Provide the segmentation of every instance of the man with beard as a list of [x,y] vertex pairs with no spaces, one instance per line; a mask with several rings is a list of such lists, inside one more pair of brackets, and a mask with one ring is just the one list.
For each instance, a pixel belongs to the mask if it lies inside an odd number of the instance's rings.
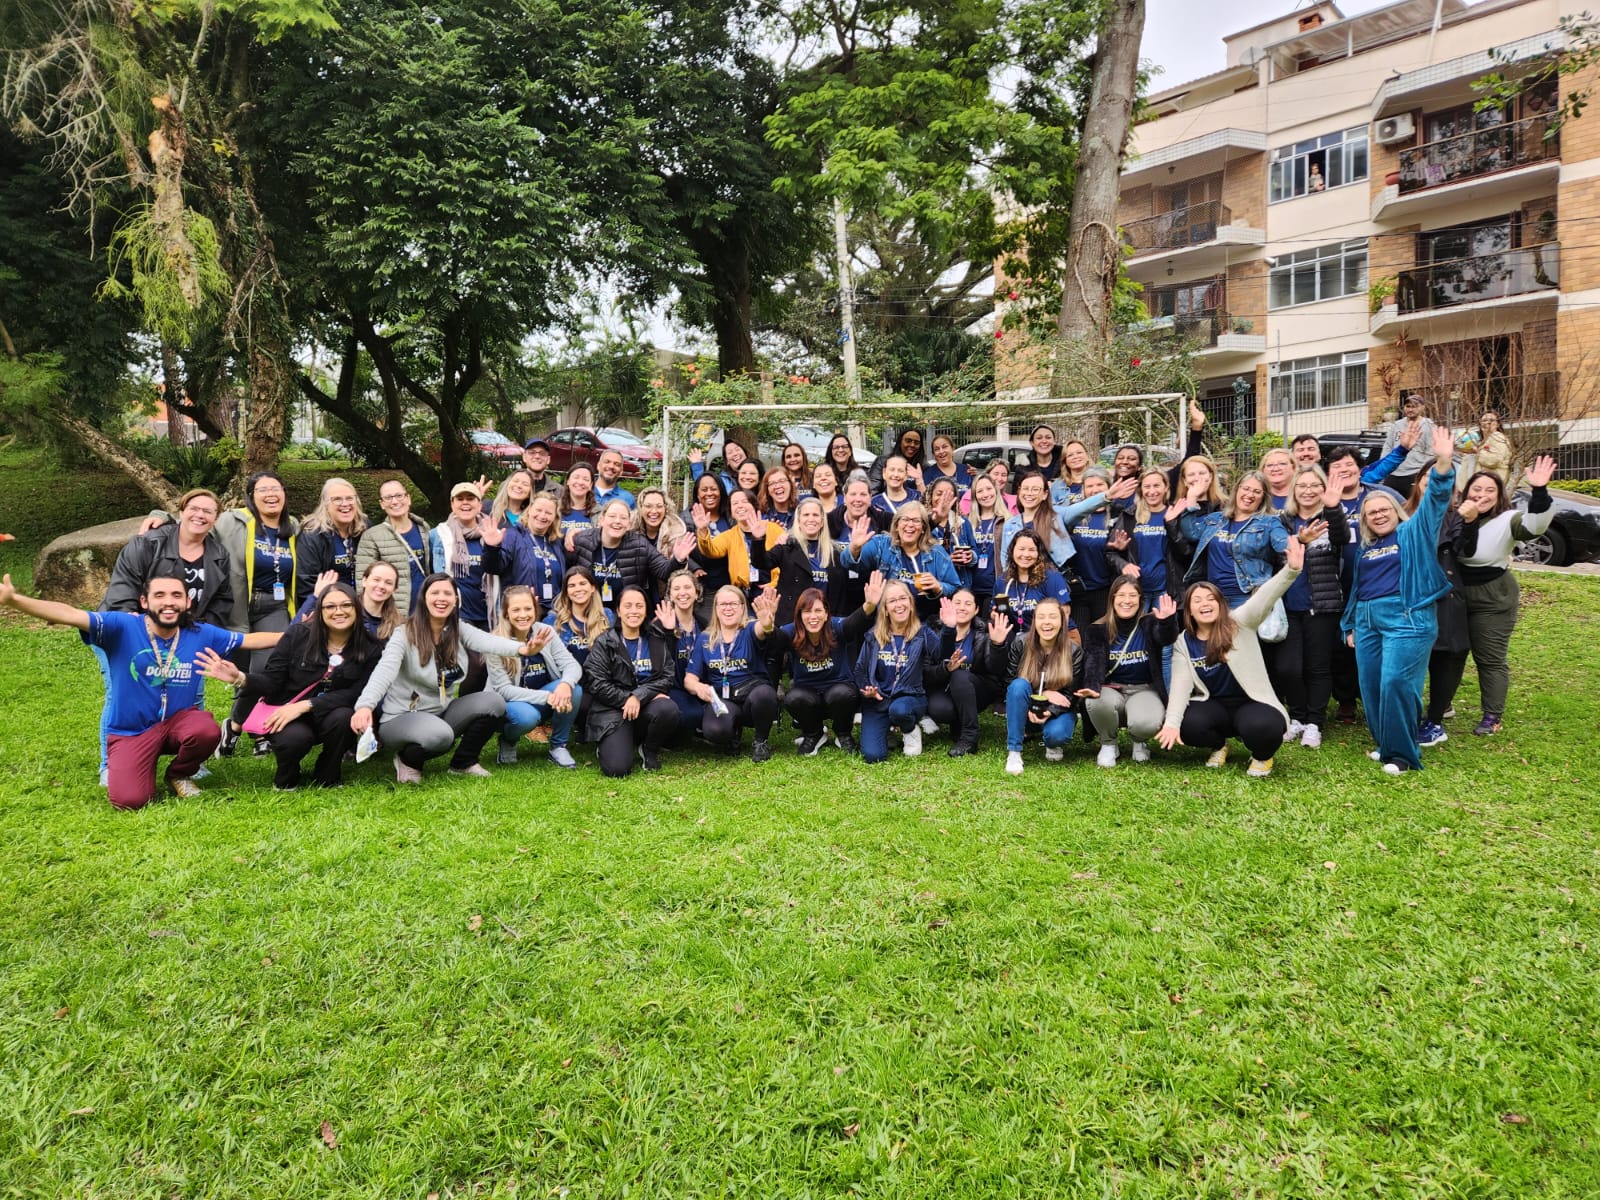
[[89,612],[64,604],[19,595],[8,574],[0,578],[0,602],[42,620],[78,628],[85,643],[102,648],[108,660],[108,797],[113,807],[133,809],[146,805],[157,794],[156,769],[160,756],[173,755],[165,776],[170,791],[185,799],[201,793],[193,777],[221,739],[216,719],[203,708],[203,678],[209,674],[208,665],[237,649],[269,649],[283,636],[278,631],[244,634],[190,621],[188,593],[183,578],[157,574],[146,581],[139,597],[140,612]]

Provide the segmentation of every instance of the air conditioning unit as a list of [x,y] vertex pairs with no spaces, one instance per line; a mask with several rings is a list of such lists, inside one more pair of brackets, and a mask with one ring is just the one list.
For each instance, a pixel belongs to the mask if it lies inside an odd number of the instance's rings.
[[1413,114],[1405,113],[1379,121],[1376,126],[1375,140],[1380,144],[1388,145],[1412,139],[1415,127]]

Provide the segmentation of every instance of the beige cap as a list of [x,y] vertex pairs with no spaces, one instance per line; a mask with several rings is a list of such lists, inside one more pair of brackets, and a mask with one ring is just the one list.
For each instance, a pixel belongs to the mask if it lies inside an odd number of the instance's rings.
[[474,482],[464,481],[458,483],[451,489],[450,496],[452,500],[457,496],[466,492],[481,501],[483,497],[482,489]]

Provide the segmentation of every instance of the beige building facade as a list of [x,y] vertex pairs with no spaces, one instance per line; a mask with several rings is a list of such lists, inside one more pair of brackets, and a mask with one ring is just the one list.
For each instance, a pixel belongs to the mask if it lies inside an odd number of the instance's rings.
[[1573,445],[1600,438],[1600,157],[1600,118],[1587,113],[1547,137],[1563,95],[1593,82],[1582,74],[1527,88],[1509,104],[1478,111],[1473,83],[1510,56],[1509,77],[1528,72],[1562,47],[1561,17],[1582,10],[1573,0],[1405,0],[1347,19],[1334,3],[1320,3],[1223,37],[1224,69],[1150,96],[1148,119],[1136,128],[1122,182],[1119,221],[1129,248],[1126,273],[1141,284],[1153,326],[1195,345],[1203,405],[1215,415],[1259,429],[1322,433],[1375,427],[1403,393],[1421,392],[1436,415],[1459,426],[1491,407],[1510,425]]

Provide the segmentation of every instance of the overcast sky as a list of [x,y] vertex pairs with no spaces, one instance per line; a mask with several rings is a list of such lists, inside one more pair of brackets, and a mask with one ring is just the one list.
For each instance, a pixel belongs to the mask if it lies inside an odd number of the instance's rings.
[[[1154,92],[1221,70],[1226,65],[1222,37],[1300,8],[1312,7],[1307,0],[1226,0],[1218,4],[1197,3],[1193,0],[1147,0],[1146,22],[1141,55],[1163,69],[1149,84]],[[1341,11],[1348,17],[1383,6],[1393,0],[1336,0]]]

